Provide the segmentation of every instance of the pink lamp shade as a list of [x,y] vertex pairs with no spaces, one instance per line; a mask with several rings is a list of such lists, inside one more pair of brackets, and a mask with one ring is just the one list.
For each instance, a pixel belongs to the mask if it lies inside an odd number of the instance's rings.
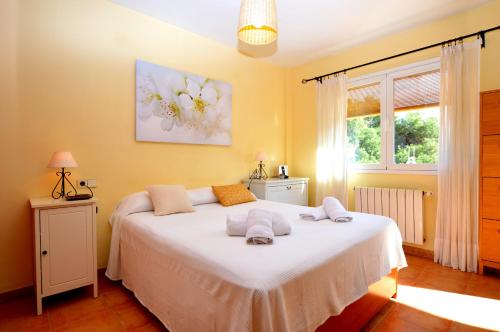
[[264,161],[268,160],[268,157],[266,153],[262,151],[261,151],[257,153],[255,160],[258,161]]
[[54,152],[47,166],[49,168],[67,168],[78,167],[78,165],[72,155],[71,152],[61,151],[57,151],[59,152]]

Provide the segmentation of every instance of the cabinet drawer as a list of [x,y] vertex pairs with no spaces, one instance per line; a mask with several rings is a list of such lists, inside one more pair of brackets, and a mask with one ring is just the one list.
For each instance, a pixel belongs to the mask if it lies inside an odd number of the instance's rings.
[[484,93],[481,98],[481,130],[482,134],[500,134],[500,91],[496,92]]
[[305,184],[301,183],[296,183],[294,184],[290,184],[274,186],[269,186],[269,191],[284,191],[297,190],[301,191],[305,189]]
[[500,178],[482,178],[482,218],[491,219],[495,219],[500,220]]
[[307,194],[306,192],[307,188],[306,184],[299,184],[289,184],[285,185],[273,186],[268,187],[267,192],[266,199],[290,204],[301,205],[307,205]]
[[481,259],[492,261],[500,262],[500,221],[482,220],[482,225],[481,248]]
[[493,135],[491,136],[483,136],[482,141],[482,176],[489,177],[500,177],[500,135]]

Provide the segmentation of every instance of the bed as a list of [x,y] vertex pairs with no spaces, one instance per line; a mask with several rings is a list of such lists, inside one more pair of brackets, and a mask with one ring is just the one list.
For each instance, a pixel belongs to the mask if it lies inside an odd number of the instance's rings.
[[[258,200],[254,202],[224,207],[217,203],[197,205],[194,212],[157,217],[150,211],[127,215],[114,222],[112,248],[120,254],[110,256],[107,274],[111,279],[121,279],[124,286],[131,290],[142,304],[158,317],[170,331],[299,331],[329,330],[325,326],[342,323],[329,316],[341,317],[342,310],[350,311],[365,300],[365,306],[374,307],[374,302],[367,301],[367,293],[381,298],[388,297],[375,294],[385,287],[381,284],[384,279],[394,277],[397,270],[406,266],[399,230],[392,220],[385,217],[353,212],[354,220],[349,223],[335,223],[329,220],[315,222],[302,220],[297,216],[305,207],[269,201]],[[247,245],[243,237],[228,237],[225,232],[226,215],[232,213],[244,213],[255,207],[281,212],[293,225],[292,235],[276,237],[273,245]],[[389,287],[387,291],[392,295],[395,291]]]

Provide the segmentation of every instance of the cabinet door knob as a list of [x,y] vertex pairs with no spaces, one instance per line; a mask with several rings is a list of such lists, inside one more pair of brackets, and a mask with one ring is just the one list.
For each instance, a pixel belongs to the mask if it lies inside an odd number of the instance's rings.
[[42,253],[42,255],[47,255],[47,250],[43,250]]

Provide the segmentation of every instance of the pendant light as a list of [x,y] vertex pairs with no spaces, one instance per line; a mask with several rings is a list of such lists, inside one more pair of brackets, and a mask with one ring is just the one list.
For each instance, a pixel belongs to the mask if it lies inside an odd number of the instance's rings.
[[265,45],[273,43],[277,38],[278,31],[277,27],[276,10],[275,0],[242,0],[241,4],[238,31],[238,38],[245,43],[253,45]]

